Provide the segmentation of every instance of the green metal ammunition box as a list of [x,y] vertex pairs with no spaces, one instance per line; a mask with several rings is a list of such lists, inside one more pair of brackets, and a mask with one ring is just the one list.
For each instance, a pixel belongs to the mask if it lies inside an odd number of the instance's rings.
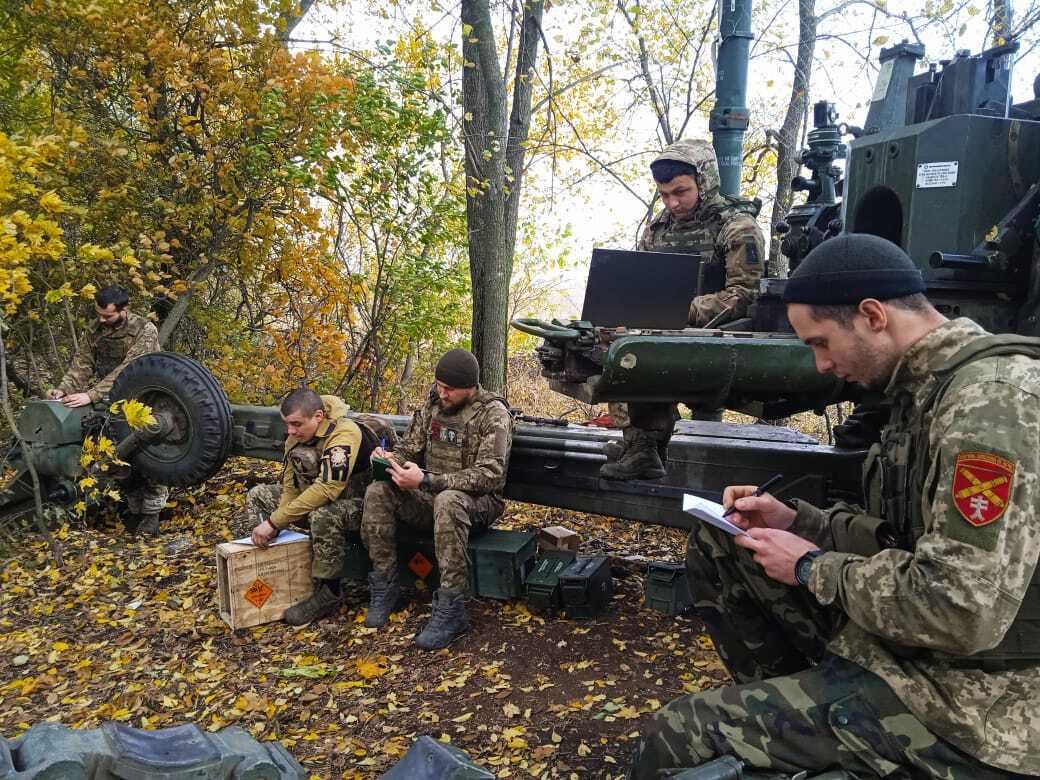
[[645,599],[644,606],[672,615],[680,615],[692,607],[693,601],[684,564],[660,562],[651,562],[648,567],[644,584]]
[[546,550],[539,555],[525,582],[526,600],[529,605],[549,612],[558,609],[562,606],[559,584],[559,576],[577,557],[575,552],[567,550]]
[[536,548],[535,533],[498,530],[493,528],[471,536],[468,547],[470,558],[470,579],[471,591],[478,596],[500,599],[508,599],[520,596],[523,592],[523,585],[534,563]]
[[605,610],[613,594],[613,584],[608,556],[578,556],[559,576],[562,605],[567,616],[574,619],[586,619],[598,616]]
[[[428,588],[436,588],[439,583],[439,569],[437,568],[434,544],[431,537],[405,532],[398,537],[399,581],[406,586],[422,579]],[[365,581],[372,568],[371,562],[360,535],[348,534],[345,552],[343,579]]]
[[[472,534],[469,543],[471,593],[477,596],[500,599],[514,598],[521,595],[524,581],[533,564],[536,550],[535,534],[528,532],[506,531],[492,528]],[[398,535],[399,580],[404,586],[421,579],[431,589],[439,585],[439,574],[432,535],[405,530]],[[358,534],[349,534],[346,548],[346,556],[343,575],[345,579],[365,580],[371,569],[371,562]]]

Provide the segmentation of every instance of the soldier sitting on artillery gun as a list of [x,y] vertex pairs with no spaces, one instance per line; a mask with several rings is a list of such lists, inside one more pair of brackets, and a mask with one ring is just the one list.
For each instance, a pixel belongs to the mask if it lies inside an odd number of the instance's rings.
[[371,476],[370,455],[385,442],[396,443],[396,434],[389,423],[369,415],[348,416],[348,406],[334,395],[320,396],[310,388],[300,388],[286,395],[279,410],[289,432],[285,442],[282,484],[258,484],[248,492],[245,510],[232,524],[232,532],[236,538],[250,535],[255,546],[265,547],[290,524],[309,525],[312,539],[314,590],[309,599],[288,609],[283,620],[292,625],[302,625],[337,613],[342,601],[341,583],[348,532],[358,533],[361,523],[362,496]]
[[[486,528],[500,516],[505,505],[502,499],[512,438],[512,419],[505,399],[480,387],[477,358],[465,350],[456,349],[444,354],[435,368],[435,386],[423,408],[417,411],[404,438],[392,452],[376,452],[391,461],[391,481],[374,481],[366,491],[361,533],[372,562],[370,604],[365,624],[371,627],[384,627],[400,596],[396,542],[397,520],[433,531],[440,586],[433,596],[433,615],[415,641],[426,650],[445,647],[469,629],[464,599],[469,586],[467,546],[471,527]],[[424,470],[414,461],[423,461]]]
[[[744,316],[757,291],[757,283],[763,272],[764,250],[762,234],[755,219],[758,212],[758,204],[721,195],[717,158],[711,143],[701,139],[685,139],[668,146],[651,164],[651,171],[665,208],[647,227],[638,244],[642,251],[703,254],[706,262],[724,265],[726,286],[720,291],[695,297],[690,304],[689,323],[695,327],[718,326]],[[665,475],[662,459],[678,416],[675,404],[647,403],[615,403],[609,404],[610,415],[623,432],[623,448],[614,453],[616,459],[602,466],[600,473],[604,478],[621,480],[658,479]],[[717,410],[697,410],[713,417]]]
[[[66,407],[75,408],[102,402],[107,397],[119,375],[130,361],[140,356],[161,350],[156,327],[146,318],[128,310],[129,297],[127,292],[118,286],[107,286],[95,294],[94,299],[97,320],[89,333],[84,336],[69,368],[56,387],[48,392],[48,399],[61,401]],[[139,534],[159,534],[159,516],[168,499],[168,488],[135,475],[124,494],[133,519],[132,523]]]

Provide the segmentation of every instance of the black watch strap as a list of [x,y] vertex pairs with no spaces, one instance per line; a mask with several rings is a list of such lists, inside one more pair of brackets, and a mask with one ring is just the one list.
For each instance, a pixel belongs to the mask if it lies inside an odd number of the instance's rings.
[[818,557],[823,554],[823,550],[811,550],[803,555],[796,563],[795,568],[795,578],[798,584],[804,587],[808,587],[809,578],[814,560]]

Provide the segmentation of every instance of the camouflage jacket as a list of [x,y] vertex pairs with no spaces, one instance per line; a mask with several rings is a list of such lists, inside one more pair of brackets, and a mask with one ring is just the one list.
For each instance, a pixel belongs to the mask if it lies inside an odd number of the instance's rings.
[[452,414],[443,414],[435,392],[431,393],[425,405],[415,413],[408,429],[393,454],[397,461],[422,461],[430,473],[430,490],[436,493],[449,489],[463,491],[475,496],[492,495],[500,498],[506,480],[513,425],[507,404],[503,398],[478,387],[475,400]]
[[[985,669],[970,658],[999,644],[1018,614],[1040,555],[1040,529],[1034,517],[1040,502],[1040,362],[1019,354],[981,358],[956,370],[949,388],[924,418],[928,451],[911,455],[923,466],[910,472],[921,475],[908,494],[921,496],[920,523],[911,549],[884,549],[870,555],[862,554],[862,528],[877,528],[878,518],[846,503],[824,512],[801,501],[792,531],[812,540],[827,551],[814,564],[808,585],[821,603],[838,605],[849,618],[846,626],[831,642],[828,649],[881,676],[910,710],[936,734],[984,762],[1011,771],[1040,774],[1040,666],[998,671]],[[936,383],[935,371],[971,342],[989,334],[968,319],[958,319],[941,325],[910,348],[896,369],[885,394],[921,406]],[[975,462],[996,464],[984,483],[977,482]],[[882,491],[884,500],[899,500],[899,485],[886,485]],[[997,501],[971,500],[992,493]],[[999,470],[1005,479],[989,480]]]
[[116,379],[128,362],[142,355],[161,351],[156,326],[144,317],[128,311],[126,322],[115,328],[110,328],[96,322],[81,344],[68,370],[56,387],[66,394],[86,392],[94,404],[109,393]]
[[284,445],[282,491],[278,507],[271,515],[270,521],[276,528],[283,528],[306,517],[311,511],[337,500],[344,491],[355,466],[362,442],[362,433],[357,423],[347,417],[348,407],[341,399],[332,395],[322,395],[326,417],[319,426],[313,439],[308,442],[302,442],[294,436],[288,436]]
[[717,317],[716,325],[745,316],[749,305],[756,295],[766,256],[762,233],[755,219],[758,209],[756,205],[719,194],[720,182],[716,157],[710,142],[698,139],[684,139],[670,146],[656,158],[687,162],[696,168],[695,178],[700,192],[700,200],[693,214],[687,219],[678,221],[665,209],[654,218],[644,231],[638,245],[639,250],[685,253],[703,253],[708,261],[725,267],[725,286],[720,292],[698,296],[690,303],[689,322],[695,326],[703,326]]

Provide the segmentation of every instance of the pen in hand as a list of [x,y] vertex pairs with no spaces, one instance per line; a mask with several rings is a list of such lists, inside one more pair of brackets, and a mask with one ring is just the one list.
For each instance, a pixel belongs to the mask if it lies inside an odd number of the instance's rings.
[[[778,474],[763,482],[750,496],[759,497],[768,492],[768,490],[774,486],[783,479],[783,474]],[[735,503],[724,511],[722,516],[726,517],[737,511]]]

